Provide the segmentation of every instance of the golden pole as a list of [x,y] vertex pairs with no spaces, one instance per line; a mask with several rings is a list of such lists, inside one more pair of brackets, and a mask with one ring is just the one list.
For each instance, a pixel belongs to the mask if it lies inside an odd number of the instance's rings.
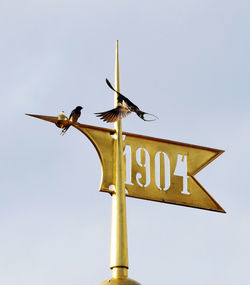
[[[103,282],[98,285],[102,285],[106,284],[113,285],[140,285],[139,283],[129,278],[128,277],[128,257],[127,234],[126,208],[125,185],[125,174],[123,152],[122,125],[121,119],[114,123],[114,128],[116,132],[115,137],[115,159],[116,157],[115,166],[116,180],[115,191],[112,195],[112,213],[111,236],[111,250],[110,267],[112,271],[112,279]],[[119,62],[118,41],[116,41],[116,51],[115,74],[115,88],[118,92],[120,91],[119,72]],[[117,94],[115,91],[114,96],[114,106],[116,107],[118,104],[117,98]]]
[[[123,121],[119,120],[113,124],[116,132],[115,145],[116,169],[116,179],[115,192],[112,196],[112,211],[111,246],[111,254],[110,267],[112,270],[112,277],[127,277],[128,265],[128,258],[127,235],[126,208],[125,189],[124,170],[123,152],[122,129],[122,122]],[[119,72],[119,63],[118,44],[118,40],[116,43],[116,52],[115,75],[115,88],[118,92],[120,91]],[[114,96],[114,104],[116,108],[118,104],[117,99],[117,94],[115,91]]]

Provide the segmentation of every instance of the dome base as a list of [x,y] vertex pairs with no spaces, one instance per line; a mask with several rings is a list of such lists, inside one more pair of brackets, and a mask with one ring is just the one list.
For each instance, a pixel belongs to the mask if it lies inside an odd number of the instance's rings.
[[141,285],[140,283],[136,282],[136,281],[129,278],[111,278],[111,279],[104,281],[98,284],[101,285]]

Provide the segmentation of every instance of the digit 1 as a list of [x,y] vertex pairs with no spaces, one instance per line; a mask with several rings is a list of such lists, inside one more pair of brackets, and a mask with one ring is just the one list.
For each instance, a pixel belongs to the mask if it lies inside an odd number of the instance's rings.
[[132,172],[131,155],[131,147],[130,145],[126,145],[123,153],[125,155],[126,175],[126,179],[125,184],[133,185],[132,180]]

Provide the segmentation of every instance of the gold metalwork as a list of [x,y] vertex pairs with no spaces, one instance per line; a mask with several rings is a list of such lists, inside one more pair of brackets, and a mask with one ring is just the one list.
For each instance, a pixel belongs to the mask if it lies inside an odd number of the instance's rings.
[[[125,275],[128,268],[128,258],[127,235],[126,208],[125,189],[125,180],[124,165],[123,152],[122,129],[122,122],[123,121],[119,120],[114,123],[115,135],[115,147],[114,151],[115,163],[115,193],[112,194],[112,213],[111,236],[111,252],[110,267],[112,270],[112,274],[113,278],[120,277],[118,273],[117,268],[122,269]],[[118,92],[120,91],[119,72],[119,63],[118,44],[118,40],[116,43],[116,53],[115,76],[115,88]],[[115,91],[114,96],[114,106],[117,107],[118,103],[117,98],[117,94]]]
[[[127,235],[126,210],[126,201],[125,196],[161,202],[193,207],[225,213],[224,209],[216,202],[194,177],[200,171],[225,151],[162,139],[154,138],[126,132],[122,133],[122,124],[120,120],[114,124],[114,130],[83,124],[70,122],[63,112],[57,117],[29,114],[25,114],[27,115],[54,123],[61,128],[69,124],[73,126],[87,136],[95,147],[98,153],[101,162],[102,170],[102,175],[100,191],[112,194],[112,217],[111,240],[111,254],[110,267],[112,270],[112,278],[101,283],[99,285],[111,284],[118,285],[141,285],[137,282],[128,278],[128,258]],[[185,160],[187,169],[185,178],[186,184],[186,192],[182,191],[184,183],[184,177],[178,176],[175,172],[178,162],[178,155],[183,162]],[[124,150],[129,147],[131,163],[129,181],[124,182],[127,175],[124,160]],[[120,91],[119,74],[118,41],[116,47],[115,89]],[[114,101],[117,107],[117,95],[115,92]],[[169,171],[169,177],[166,177],[166,167]],[[167,187],[164,188],[167,178],[169,179]],[[159,171],[156,171],[156,166],[158,162]],[[146,169],[151,170],[149,175]],[[156,175],[159,181],[156,184]],[[138,155],[140,158],[138,162]]]
[[58,115],[57,120],[57,122],[55,123],[57,127],[62,128],[69,124],[69,122],[68,118],[64,115],[64,111],[63,111]]
[[[216,149],[215,149],[166,140],[149,137],[128,133],[124,133],[125,137],[124,143],[126,146],[130,146],[131,152],[132,171],[131,174],[131,185],[126,183],[127,196],[161,202],[176,204],[221,212],[225,213],[224,209],[210,196],[194,177],[195,175],[225,151]],[[158,189],[155,183],[156,177],[155,164],[155,155],[160,152],[161,154],[160,163],[160,181],[164,182],[166,178],[164,174],[164,168],[162,153],[167,154],[170,162],[170,187],[164,191]],[[141,148],[144,149],[149,153],[150,159],[150,183],[145,187],[140,187],[136,180],[137,173],[142,173],[141,184],[145,185],[145,167],[140,167],[136,160],[136,150]],[[183,178],[174,174],[177,164],[177,155],[186,156],[187,162],[187,184],[188,194],[182,194],[183,182]],[[145,156],[144,152],[141,153]],[[145,161],[144,157],[141,158]]]
[[117,278],[113,278],[100,283],[99,285],[141,285],[140,283],[136,282],[136,281],[129,278],[123,278],[119,277]]
[[[224,209],[209,195],[200,183],[196,180],[194,176],[205,167],[225,151],[216,149],[178,142],[150,137],[124,132],[123,133],[124,139],[123,143],[124,147],[128,145],[131,147],[132,162],[132,166],[131,178],[133,185],[124,184],[127,191],[126,196],[131,197],[161,202],[193,207],[225,213]],[[110,186],[116,185],[115,164],[115,157],[114,150],[116,141],[114,138],[116,135],[115,130],[77,123],[72,125],[88,137],[96,148],[101,162],[102,170],[102,175],[100,191],[105,192],[114,193]],[[136,174],[145,172],[145,170],[137,164],[135,157],[135,151],[139,148],[145,148],[149,153],[152,158],[159,151],[167,153],[170,159],[171,179],[171,187],[166,191],[161,191],[154,185],[155,175],[155,166],[153,158],[150,162],[151,171],[150,184],[146,187],[139,187],[136,182]],[[190,195],[181,194],[182,178],[172,175],[176,166],[177,158],[178,154],[187,155],[188,187]],[[28,115],[54,123],[57,123],[57,117],[29,114]],[[123,169],[123,175],[126,175],[126,169]],[[161,180],[163,180],[163,173],[161,170]],[[141,180],[145,179],[143,174]]]

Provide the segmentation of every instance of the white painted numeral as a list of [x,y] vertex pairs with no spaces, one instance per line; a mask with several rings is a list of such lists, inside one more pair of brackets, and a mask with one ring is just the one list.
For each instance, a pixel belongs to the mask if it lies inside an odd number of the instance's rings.
[[123,153],[125,155],[126,163],[125,161],[126,169],[126,179],[125,184],[134,185],[132,182],[132,171],[131,154],[131,147],[130,145],[126,145]]
[[[138,148],[136,152],[136,160],[139,166],[144,167],[145,167],[146,171],[146,183],[144,186],[140,181],[141,177],[142,179],[142,175],[141,173],[137,173],[136,176],[136,180],[139,186],[142,187],[147,187],[150,183],[150,157],[148,151],[144,148]],[[142,162],[142,152],[144,152],[145,156],[145,162],[146,163]]]
[[[159,151],[159,152],[156,153],[155,158],[155,180],[157,188],[164,191],[168,190],[170,186],[170,161],[168,155],[164,152]],[[165,180],[164,187],[162,190],[161,185],[162,185],[160,180],[161,174],[160,164],[161,154],[163,155],[164,161],[164,174]]]
[[[170,160],[166,152],[158,151],[154,157],[155,169],[155,183],[157,188],[161,191],[166,191],[171,187],[171,183]],[[148,152],[145,148],[138,148],[136,151],[135,156],[137,164],[141,167],[145,167],[145,175],[146,181],[144,186],[141,181],[142,175],[140,172],[136,173],[136,180],[137,184],[141,187],[148,187],[150,184],[150,156]],[[190,195],[188,188],[187,161],[187,155],[177,154],[177,161],[174,173],[175,176],[183,177],[183,186],[180,190],[182,194],[186,195]],[[123,153],[125,157],[126,165],[126,179],[125,184],[130,185],[134,185],[132,182],[132,153],[130,145],[126,145]],[[161,181],[161,172],[164,171],[164,181]],[[161,162],[162,158],[164,162],[164,169],[161,169]]]
[[189,191],[188,193],[187,181],[188,177],[187,172],[187,156],[185,155],[178,154],[177,159],[176,167],[175,170],[174,175],[183,177],[183,188],[181,193],[184,194],[189,195],[190,193]]

